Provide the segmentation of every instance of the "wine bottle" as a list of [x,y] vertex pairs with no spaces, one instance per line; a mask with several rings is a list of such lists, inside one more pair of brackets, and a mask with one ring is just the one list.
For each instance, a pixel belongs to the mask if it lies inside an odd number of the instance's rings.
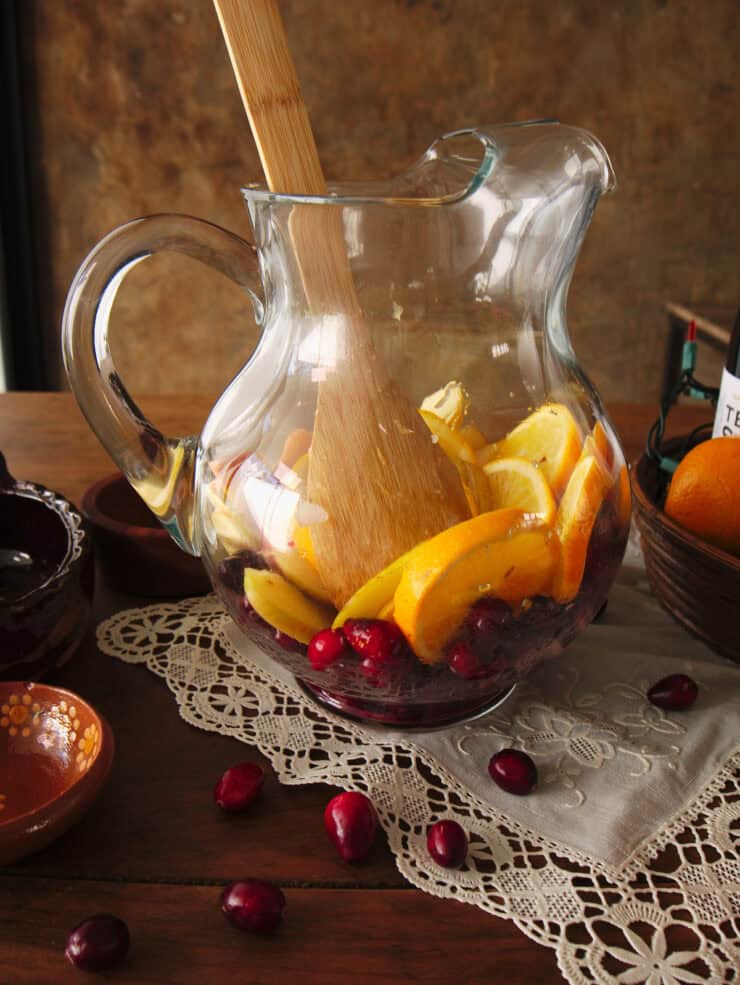
[[740,312],[738,312],[731,335],[725,367],[723,371],[713,429],[712,437],[729,436],[740,436]]

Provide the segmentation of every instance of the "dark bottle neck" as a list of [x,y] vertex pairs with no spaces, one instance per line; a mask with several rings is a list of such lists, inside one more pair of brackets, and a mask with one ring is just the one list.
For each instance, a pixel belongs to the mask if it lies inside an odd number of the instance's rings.
[[729,345],[726,363],[727,370],[735,376],[740,378],[740,310],[738,312],[732,332]]

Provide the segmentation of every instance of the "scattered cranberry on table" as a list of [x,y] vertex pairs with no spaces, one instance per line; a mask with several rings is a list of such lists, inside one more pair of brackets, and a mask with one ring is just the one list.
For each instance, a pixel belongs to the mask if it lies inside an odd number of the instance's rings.
[[342,629],[326,628],[315,634],[309,643],[307,653],[309,661],[315,670],[324,670],[349,651]]
[[654,705],[664,710],[674,711],[687,709],[693,705],[698,695],[698,687],[695,681],[687,675],[678,673],[669,675],[655,683],[647,692],[648,699]]
[[452,820],[441,820],[430,826],[427,833],[427,848],[430,856],[437,864],[445,868],[459,868],[466,859],[468,847],[468,841],[464,830],[458,823]]
[[279,888],[266,880],[256,879],[245,879],[230,883],[223,891],[221,899],[221,908],[228,920],[238,929],[260,934],[268,934],[274,931],[280,923],[286,903],[285,896]]
[[324,821],[326,832],[343,860],[350,862],[360,861],[368,855],[373,844],[378,825],[377,815],[374,806],[366,796],[358,792],[346,792],[336,796],[327,804],[324,814]]
[[264,773],[261,767],[251,762],[245,762],[227,769],[218,781],[214,789],[214,799],[217,805],[228,812],[238,812],[243,810],[251,804],[258,796],[262,789],[264,781]]
[[488,769],[489,774],[496,784],[505,791],[520,796],[529,795],[537,785],[537,769],[532,759],[524,752],[510,748],[505,748],[492,756],[489,762]]
[[109,914],[101,914],[90,917],[78,925],[68,936],[65,952],[67,958],[76,968],[87,971],[102,971],[113,967],[123,961],[129,949],[130,939],[127,924],[119,918]]

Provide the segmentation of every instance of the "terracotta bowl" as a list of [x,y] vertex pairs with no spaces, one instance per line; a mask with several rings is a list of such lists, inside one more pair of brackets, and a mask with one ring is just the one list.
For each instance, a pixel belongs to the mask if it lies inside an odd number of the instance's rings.
[[[667,611],[688,630],[720,654],[740,663],[740,635],[737,624],[737,613],[740,606],[740,559],[702,540],[670,519],[662,510],[665,483],[656,464],[644,454],[632,466],[632,480],[635,518],[641,537],[648,579],[655,595]],[[686,439],[678,438],[666,443],[665,454],[675,455]]]
[[84,700],[70,691],[42,684],[23,682],[2,682],[0,686],[0,865],[9,864],[48,845],[78,820],[93,802],[109,773],[114,753],[113,735],[106,721]]
[[107,580],[112,587],[123,593],[163,598],[204,594],[211,591],[211,584],[200,559],[187,554],[178,547],[121,473],[114,473],[89,488],[83,496],[82,509],[92,528],[98,557]]
[[12,478],[0,453],[0,679],[37,679],[65,662],[77,648],[90,622],[93,588],[92,544],[82,516],[64,497],[41,486]]

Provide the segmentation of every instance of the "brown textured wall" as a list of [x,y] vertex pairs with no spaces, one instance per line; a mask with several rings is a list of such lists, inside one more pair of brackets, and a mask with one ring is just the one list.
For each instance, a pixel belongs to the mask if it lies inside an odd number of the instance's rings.
[[[642,0],[605,4],[587,0],[283,0],[281,8],[327,175],[331,178],[381,177],[407,166],[439,133],[469,125],[551,116],[593,131],[609,150],[618,179],[618,192],[600,203],[572,282],[568,315],[576,351],[606,399],[653,399],[658,391],[665,327],[662,305],[668,299],[736,304],[740,301],[740,128],[737,124],[740,35],[737,0]],[[244,232],[248,225],[237,191],[239,184],[258,179],[260,172],[210,0],[117,0],[25,0],[28,64],[36,79],[39,173],[36,188],[42,250],[46,252],[50,279],[45,300],[50,338],[56,334],[67,286],[84,254],[105,232],[128,218],[157,211],[186,211]],[[134,392],[219,391],[250,351],[256,336],[240,291],[190,261],[162,258],[138,266],[123,289],[114,325],[119,370]]]

